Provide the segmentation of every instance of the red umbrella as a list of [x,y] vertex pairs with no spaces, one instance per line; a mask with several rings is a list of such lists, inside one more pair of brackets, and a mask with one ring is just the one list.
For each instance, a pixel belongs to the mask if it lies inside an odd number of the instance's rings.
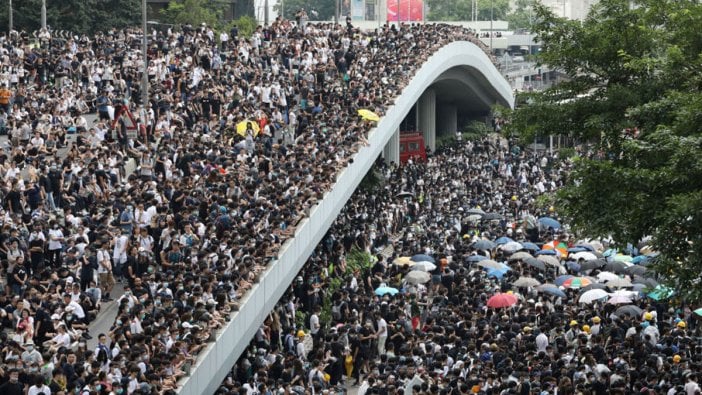
[[487,306],[493,308],[503,308],[512,306],[517,303],[518,299],[514,294],[502,293],[497,293],[488,299]]

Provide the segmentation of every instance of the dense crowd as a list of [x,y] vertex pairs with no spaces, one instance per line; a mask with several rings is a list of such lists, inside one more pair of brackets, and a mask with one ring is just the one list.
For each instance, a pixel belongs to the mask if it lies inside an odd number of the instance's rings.
[[[348,25],[314,25],[301,18],[299,25],[280,19],[247,38],[201,26],[149,33],[149,103],[141,107],[140,76],[144,61],[140,54],[141,32],[127,29],[60,40],[43,31],[38,39],[17,31],[0,38],[0,134],[8,135],[0,159],[2,201],[0,243],[1,275],[0,394],[140,394],[172,391],[217,329],[223,326],[244,295],[311,207],[333,184],[338,173],[366,142],[365,135],[372,126],[356,115],[361,107],[383,115],[423,62],[435,51],[453,40],[469,40],[485,48],[467,29],[434,24],[385,27],[375,32],[361,32]],[[109,333],[90,333],[89,326],[106,303],[118,303],[118,315]],[[126,113],[111,119],[128,107],[143,127],[133,131]],[[97,348],[87,350],[86,339],[98,336]],[[86,115],[94,110],[99,118],[92,123]]]
[[[538,197],[562,186],[571,163],[545,153],[535,155],[499,138],[477,142],[467,142],[439,150],[428,162],[395,166],[377,165],[384,181],[377,189],[357,191],[262,327],[219,390],[219,394],[337,394],[352,388],[360,395],[369,394],[697,394],[702,351],[699,317],[671,292],[650,293],[657,281],[646,265],[653,259],[644,245],[636,257],[608,250],[606,241],[578,241],[558,223],[556,207],[540,207]],[[347,261],[361,251],[375,257],[371,266],[360,267]]]

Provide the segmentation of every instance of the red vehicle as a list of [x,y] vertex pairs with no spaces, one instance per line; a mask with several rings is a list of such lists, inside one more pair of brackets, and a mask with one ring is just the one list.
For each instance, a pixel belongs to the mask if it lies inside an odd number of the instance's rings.
[[427,161],[427,156],[424,139],[422,133],[414,131],[412,132],[401,132],[399,145],[400,157],[400,161],[403,165],[411,158],[416,161]]

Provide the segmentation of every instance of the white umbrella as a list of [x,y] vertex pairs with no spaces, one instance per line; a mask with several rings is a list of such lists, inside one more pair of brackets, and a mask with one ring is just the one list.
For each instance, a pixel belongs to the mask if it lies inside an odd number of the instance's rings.
[[586,303],[588,304],[601,299],[608,297],[609,295],[605,290],[599,289],[594,289],[587,291],[582,294],[579,299],[579,303]]
[[636,299],[638,292],[634,291],[631,291],[623,289],[620,289],[610,293],[610,297],[621,296],[626,297],[632,299]]
[[613,296],[606,302],[609,304],[629,304],[633,302],[630,298],[623,296]]
[[531,277],[519,277],[512,285],[515,287],[535,287],[541,285],[541,283],[537,280]]
[[530,254],[526,252],[521,251],[513,254],[509,257],[509,260],[512,261],[520,260],[524,260],[528,258],[532,258],[534,257]]
[[427,272],[435,270],[437,267],[436,265],[430,262],[426,261],[421,261],[423,262],[418,262],[411,266],[411,270],[414,271],[420,271]]
[[517,242],[509,242],[501,246],[501,250],[508,252],[513,252],[521,250],[523,247],[521,243]]
[[410,271],[405,277],[405,279],[408,283],[413,284],[423,284],[428,282],[431,280],[431,276],[429,273],[422,271]]
[[606,272],[601,272],[597,274],[597,278],[598,282],[604,282],[614,280],[619,278],[619,275],[618,275],[614,273],[605,271]]
[[488,259],[476,263],[476,265],[480,266],[484,268],[499,269],[503,269],[504,265],[493,260]]
[[559,260],[555,256],[545,255],[539,255],[537,258],[546,264],[550,266],[556,267],[560,267],[561,265]]
[[597,259],[597,256],[592,253],[587,251],[582,251],[584,252],[580,252],[572,254],[569,256],[574,260],[578,260],[583,259],[587,261]]
[[633,285],[629,279],[623,278],[618,278],[606,282],[605,284],[609,287],[612,288],[617,288],[632,287]]

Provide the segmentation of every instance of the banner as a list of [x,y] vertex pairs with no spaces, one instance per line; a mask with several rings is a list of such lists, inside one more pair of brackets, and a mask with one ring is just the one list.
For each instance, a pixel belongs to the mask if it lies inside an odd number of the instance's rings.
[[423,6],[424,8],[423,0],[387,0],[387,22],[421,22],[423,19]]

